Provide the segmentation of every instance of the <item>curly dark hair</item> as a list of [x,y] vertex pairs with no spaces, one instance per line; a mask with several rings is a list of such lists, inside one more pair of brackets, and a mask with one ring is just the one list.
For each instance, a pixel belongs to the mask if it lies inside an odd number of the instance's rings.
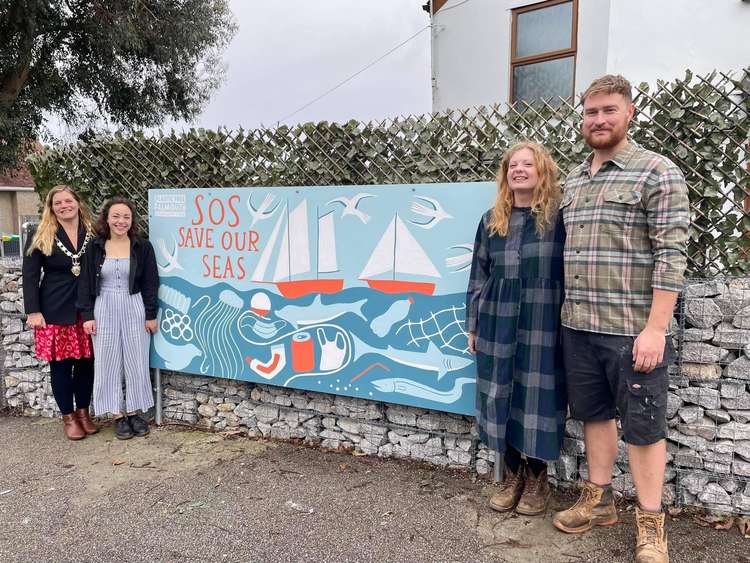
[[105,202],[101,210],[95,226],[95,230],[98,235],[105,239],[110,239],[111,235],[110,228],[107,222],[110,209],[113,205],[120,204],[127,206],[131,212],[132,222],[127,234],[131,238],[139,236],[140,232],[137,224],[136,209],[135,205],[132,201],[120,196],[114,196]]

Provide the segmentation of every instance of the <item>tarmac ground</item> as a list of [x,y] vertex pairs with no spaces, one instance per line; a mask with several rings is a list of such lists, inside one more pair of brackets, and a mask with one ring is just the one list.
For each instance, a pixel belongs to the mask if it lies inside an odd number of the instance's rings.
[[[149,437],[116,441],[111,424],[105,424],[101,432],[77,443],[64,440],[59,420],[0,416],[0,562],[132,561],[409,561],[620,562],[633,560],[635,534],[632,507],[621,505],[619,524],[582,535],[565,535],[551,525],[551,511],[545,518],[496,513],[486,506],[494,485],[467,475],[406,462],[322,451],[294,444],[252,440],[240,435],[208,433],[174,426],[152,427]],[[737,529],[719,530],[696,525],[697,515],[683,511],[668,523],[671,562],[750,562],[750,542]],[[553,499],[553,508],[566,507],[573,497],[558,492]]]

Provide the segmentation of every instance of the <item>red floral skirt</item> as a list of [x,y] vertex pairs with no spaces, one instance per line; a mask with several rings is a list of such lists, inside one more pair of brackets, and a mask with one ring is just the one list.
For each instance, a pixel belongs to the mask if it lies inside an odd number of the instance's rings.
[[47,324],[44,328],[35,327],[35,349],[37,358],[47,361],[58,361],[70,358],[74,359],[89,358],[93,356],[91,338],[83,331],[83,322],[80,318],[75,325],[61,325]]

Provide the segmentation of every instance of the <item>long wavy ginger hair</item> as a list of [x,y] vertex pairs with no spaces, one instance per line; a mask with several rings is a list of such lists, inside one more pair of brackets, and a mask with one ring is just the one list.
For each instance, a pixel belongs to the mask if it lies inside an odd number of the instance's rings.
[[69,192],[77,202],[79,207],[79,221],[85,228],[87,232],[92,232],[93,228],[93,223],[92,218],[87,206],[70,186],[64,185],[57,185],[50,190],[47,195],[45,201],[41,220],[26,253],[30,255],[35,249],[39,249],[44,255],[49,256],[52,254],[53,247],[56,234],[59,224],[54,213],[52,206],[54,196],[61,192]]
[[547,150],[542,146],[534,142],[524,141],[512,146],[504,155],[497,173],[496,182],[498,187],[495,205],[492,211],[489,226],[489,235],[497,234],[503,237],[507,235],[509,221],[514,201],[513,194],[509,186],[507,178],[510,160],[514,154],[523,149],[528,149],[533,153],[534,161],[539,181],[533,192],[531,204],[531,210],[536,222],[536,232],[540,236],[555,223],[562,195],[559,178],[560,170]]

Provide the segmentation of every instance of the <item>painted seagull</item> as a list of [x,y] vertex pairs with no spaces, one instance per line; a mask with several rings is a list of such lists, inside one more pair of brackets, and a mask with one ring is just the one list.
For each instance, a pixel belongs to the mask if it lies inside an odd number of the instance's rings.
[[276,205],[270,208],[276,199],[276,196],[268,192],[257,209],[253,206],[252,199],[252,195],[249,196],[246,203],[249,212],[252,217],[252,221],[250,225],[250,229],[254,226],[256,222],[266,219],[272,216],[281,202],[277,202]]
[[342,213],[342,217],[349,215],[352,215],[360,219],[366,225],[370,219],[369,215],[357,209],[358,206],[362,200],[371,197],[378,197],[368,193],[359,193],[351,198],[341,197],[332,199],[325,204],[328,205],[335,203],[339,203],[343,205],[344,209]]
[[157,263],[159,270],[164,273],[168,273],[174,270],[183,270],[183,268],[178,261],[178,253],[179,247],[174,236],[172,237],[174,244],[174,250],[172,254],[167,249],[165,240],[162,238],[157,239],[157,245],[163,259],[167,262],[165,266]]
[[415,214],[430,218],[427,222],[421,223],[414,221],[410,222],[424,229],[431,229],[443,220],[453,218],[453,216],[447,213],[442,207],[438,200],[425,196],[415,196],[415,198],[425,201],[431,205],[432,207],[415,202],[412,203],[411,211]]
[[461,272],[470,268],[473,256],[473,244],[460,244],[449,247],[449,250],[459,250],[457,249],[468,251],[458,255],[445,258],[445,264],[447,268],[457,268],[452,272],[455,273]]

